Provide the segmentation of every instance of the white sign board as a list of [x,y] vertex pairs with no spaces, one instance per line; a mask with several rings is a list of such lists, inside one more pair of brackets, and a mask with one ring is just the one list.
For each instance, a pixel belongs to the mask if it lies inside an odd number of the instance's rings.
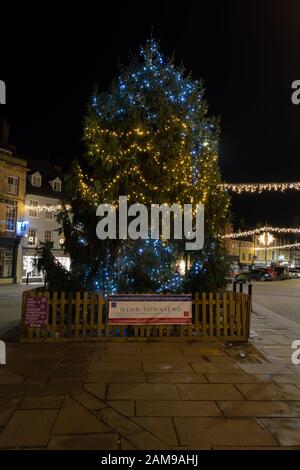
[[134,295],[126,294],[109,295],[109,310],[108,319],[110,324],[121,324],[125,325],[154,323],[155,324],[188,324],[192,322],[192,294],[175,295],[141,294]]

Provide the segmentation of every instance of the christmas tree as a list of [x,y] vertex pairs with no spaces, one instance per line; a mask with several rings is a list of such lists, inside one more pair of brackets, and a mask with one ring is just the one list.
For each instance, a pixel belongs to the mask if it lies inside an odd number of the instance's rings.
[[[218,237],[226,221],[229,203],[227,194],[219,187],[221,181],[218,160],[219,125],[217,119],[208,116],[208,106],[204,96],[203,83],[186,74],[183,68],[176,67],[173,60],[166,60],[160,51],[157,43],[151,39],[141,49],[138,57],[131,59],[129,66],[121,67],[119,75],[108,91],[100,92],[96,89],[89,105],[84,125],[84,138],[86,153],[82,162],[75,162],[68,178],[68,203],[72,209],[63,211],[60,215],[65,236],[65,250],[71,256],[73,282],[80,283],[82,288],[110,292],[154,292],[215,289],[224,287],[228,266]],[[99,240],[96,236],[96,207],[101,203],[113,204],[118,209],[119,195],[126,195],[129,203],[158,204],[195,204],[200,203],[205,205],[205,242],[203,250],[187,253],[181,240]],[[56,283],[53,275],[49,282]]]

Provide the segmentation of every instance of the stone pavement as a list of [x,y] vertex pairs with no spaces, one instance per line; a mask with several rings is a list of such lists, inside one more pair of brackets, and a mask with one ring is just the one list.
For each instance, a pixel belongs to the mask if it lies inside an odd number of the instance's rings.
[[178,449],[300,449],[300,366],[292,366],[290,359],[291,351],[290,344],[296,332],[283,327],[282,323],[274,321],[266,312],[259,311],[253,318],[252,327],[257,335],[247,344],[200,343],[196,341],[161,342],[146,342],[66,343],[8,344],[7,365],[0,368],[0,448],[53,449],[145,450]]

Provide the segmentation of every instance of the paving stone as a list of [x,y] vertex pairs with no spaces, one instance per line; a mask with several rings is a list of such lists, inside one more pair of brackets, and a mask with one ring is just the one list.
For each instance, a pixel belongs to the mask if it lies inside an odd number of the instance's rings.
[[227,356],[225,352],[220,349],[220,347],[217,347],[213,345],[210,346],[206,345],[199,345],[199,343],[196,344],[187,346],[185,345],[181,347],[181,350],[184,355],[190,355],[209,356],[207,357],[216,356]]
[[279,416],[288,417],[296,417],[300,416],[300,405],[298,411],[296,407],[292,406],[289,402],[271,401],[247,401],[218,401],[218,404],[225,416],[229,418],[232,417],[281,417]]
[[19,398],[27,396],[50,395],[62,395],[64,392],[58,389],[53,386],[26,379],[25,382],[14,384],[1,384],[0,389],[0,399],[15,398]]
[[131,362],[126,361],[122,361],[120,357],[120,361],[116,361],[91,363],[88,369],[88,373],[103,372],[142,372],[142,362],[134,358]]
[[221,412],[214,401],[189,401],[167,400],[136,400],[136,415],[139,416],[187,416],[221,416]]
[[231,364],[221,364],[196,362],[192,362],[191,364],[195,372],[200,373],[205,373],[226,374],[244,374],[244,373],[237,365]]
[[105,353],[111,355],[117,355],[122,358],[122,355],[131,355],[135,356],[139,354],[141,354],[149,347],[146,345],[136,343],[126,344],[110,343],[106,348]]
[[123,415],[130,417],[135,416],[135,401],[131,400],[119,400],[121,401],[115,400],[111,400],[113,401],[107,401],[106,403],[118,412],[122,414]]
[[118,382],[118,383],[123,382],[138,382],[138,383],[146,381],[144,372],[135,373],[137,372],[129,372],[119,371],[117,372],[92,372],[88,374],[87,378],[87,382],[103,382],[107,383]]
[[234,385],[230,384],[176,384],[177,388],[182,399],[183,400],[243,400],[243,397],[240,392],[236,389]]
[[263,424],[280,443],[281,445],[286,446],[300,446],[300,418],[273,418],[271,419],[262,419],[260,420]]
[[15,410],[18,406],[20,402],[20,399],[14,398],[10,399],[4,399],[0,400],[0,427],[5,426],[13,414]]
[[189,373],[175,373],[170,372],[166,373],[146,373],[147,382],[162,383],[207,383],[207,380],[203,374]]
[[259,424],[252,420],[237,420],[230,420],[222,418],[207,418],[185,417],[175,417],[175,423],[181,444],[193,446],[202,445],[221,446],[268,446],[277,445],[276,440],[263,429]]
[[186,362],[168,361],[162,360],[164,361],[161,361],[143,362],[143,368],[144,372],[161,372],[170,373],[174,372],[185,373],[193,373],[193,370],[190,365]]
[[60,408],[63,402],[64,398],[63,396],[38,396],[34,397],[26,397],[22,402],[19,408],[22,409],[56,409]]
[[129,437],[129,441],[137,448],[141,450],[168,450],[170,449],[170,445],[168,445],[163,442],[148,432],[144,431],[141,432],[133,434]]
[[120,439],[120,444],[121,450],[137,450],[137,448],[131,443],[127,440],[122,437]]
[[83,381],[82,377],[64,377],[60,378],[53,378],[49,380],[49,383],[65,391],[67,391],[73,393],[79,393],[82,389],[83,385]]
[[120,434],[128,438],[130,436],[134,434],[142,432],[142,428],[135,423],[130,419],[120,414],[113,409],[109,408],[105,408],[107,409],[102,410],[100,416],[104,423],[106,423],[110,427]]
[[295,375],[290,375],[287,374],[283,375],[273,375],[272,377],[272,381],[276,383],[295,384],[299,384],[300,386],[300,375],[294,374]]
[[90,412],[85,408],[78,403],[72,398],[66,398],[64,404],[60,411],[55,424],[52,434],[79,434],[96,433],[109,432],[110,430],[106,425],[99,420]]
[[[223,364],[234,365],[236,362],[234,358],[227,356],[213,356],[206,355],[208,356],[202,356],[203,359],[208,363],[219,364]],[[197,361],[198,363],[199,359],[197,356]],[[193,361],[195,361],[195,357],[194,356]]]
[[[122,355],[122,357],[115,355],[106,355],[108,354],[102,356],[100,362],[120,362],[120,358],[122,362],[154,362],[156,363],[161,361],[161,357],[155,357],[150,349],[147,354],[138,354],[137,357],[130,355]],[[195,356],[171,355],[165,354],[161,354],[163,362],[169,362],[177,364],[186,364],[191,360],[195,361]],[[203,357],[199,357],[199,361],[207,362],[207,360]]]
[[251,374],[280,374],[278,375],[287,374],[293,374],[293,372],[285,366],[278,364],[264,363],[266,364],[240,364],[240,366],[246,373]]
[[0,384],[14,384],[21,383],[24,381],[25,377],[21,375],[10,372],[6,370],[0,370]]
[[114,433],[104,433],[100,434],[90,434],[86,435],[82,434],[76,435],[56,436],[52,436],[49,441],[48,450],[118,450],[119,446],[119,439],[118,434]]
[[230,383],[266,383],[271,382],[271,376],[267,375],[252,375],[244,373],[242,374],[218,374],[206,373],[205,375],[210,383],[225,383],[223,384]]
[[246,398],[248,400],[300,400],[300,390],[295,385],[289,384],[269,384],[236,384],[236,386]]
[[[96,398],[95,394],[89,393],[88,391],[84,390],[78,394],[75,395],[76,401],[80,402],[82,405],[91,410],[98,410],[107,407],[107,406],[103,400],[101,399]],[[101,391],[97,390],[96,391],[97,394],[97,391],[99,396],[103,395],[103,392],[101,395]],[[105,391],[104,389],[104,393],[105,395]]]
[[289,347],[284,347],[272,346],[264,345],[264,350],[269,354],[271,354],[278,357],[289,358],[290,360],[293,351],[291,348],[291,344],[289,344]]
[[97,398],[100,400],[104,400],[106,396],[106,393],[107,385],[103,383],[86,383],[84,386],[85,389],[92,394]]
[[176,435],[172,420],[171,418],[167,417],[135,417],[137,418],[132,418],[132,420],[147,431],[148,431],[166,444],[175,446],[179,444]]
[[17,410],[0,435],[0,448],[15,447],[26,447],[43,446],[47,445],[50,433],[53,427],[58,411],[56,410]]
[[82,365],[74,364],[70,364],[66,365],[61,365],[57,368],[55,370],[51,375],[53,377],[71,377],[84,376],[86,372],[86,364]]
[[170,399],[179,399],[175,384],[146,383],[113,383],[109,384],[108,391],[108,396],[107,394],[109,400],[132,399],[161,399],[165,400]]

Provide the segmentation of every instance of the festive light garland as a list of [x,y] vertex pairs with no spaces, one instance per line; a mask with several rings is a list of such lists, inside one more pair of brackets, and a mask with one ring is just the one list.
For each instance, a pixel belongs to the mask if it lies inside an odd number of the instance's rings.
[[300,243],[292,243],[294,244],[289,244],[278,246],[260,247],[255,247],[256,252],[257,251],[268,250],[276,250],[287,249],[296,248],[300,248]]
[[222,239],[233,239],[245,237],[249,236],[258,235],[264,232],[269,232],[287,234],[296,234],[300,233],[300,228],[289,228],[279,227],[266,226],[255,229],[247,231],[231,233],[227,234],[221,236]]
[[258,193],[276,191],[284,192],[287,190],[293,190],[300,191],[300,182],[277,182],[275,183],[223,183],[220,185],[224,190],[240,194],[243,193]]
[[[60,211],[63,207],[61,204],[55,204],[57,205],[51,204],[53,205],[48,205],[44,204],[46,205],[25,205],[25,209],[30,211],[41,212],[56,212]],[[66,205],[65,208],[70,211],[71,207],[70,205]]]

